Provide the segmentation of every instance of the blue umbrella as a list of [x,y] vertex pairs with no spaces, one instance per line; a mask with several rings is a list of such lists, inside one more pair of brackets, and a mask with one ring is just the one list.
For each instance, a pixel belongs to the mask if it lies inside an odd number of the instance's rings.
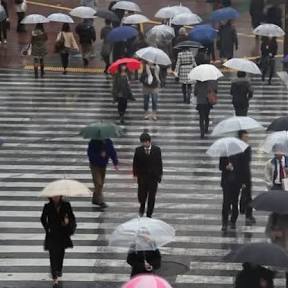
[[108,35],[107,38],[108,41],[113,43],[115,42],[126,41],[131,38],[135,37],[138,35],[138,31],[134,28],[129,26],[120,26],[122,27],[118,27],[111,30]]
[[231,20],[238,18],[240,15],[238,11],[233,8],[229,7],[224,8],[218,9],[213,12],[212,13],[209,19],[211,20],[209,21],[217,22]]
[[189,38],[190,40],[198,42],[202,44],[208,44],[214,41],[214,40],[217,36],[217,30],[213,28],[210,24],[205,24],[201,25],[195,26],[189,34]]

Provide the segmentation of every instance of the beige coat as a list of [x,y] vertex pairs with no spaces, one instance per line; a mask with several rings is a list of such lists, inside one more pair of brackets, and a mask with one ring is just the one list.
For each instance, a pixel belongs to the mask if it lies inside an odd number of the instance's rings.
[[59,41],[61,38],[61,34],[63,34],[65,42],[64,43],[65,48],[72,49],[80,50],[79,49],[78,45],[77,43],[72,32],[61,32],[63,31],[59,32],[57,36],[56,41]]

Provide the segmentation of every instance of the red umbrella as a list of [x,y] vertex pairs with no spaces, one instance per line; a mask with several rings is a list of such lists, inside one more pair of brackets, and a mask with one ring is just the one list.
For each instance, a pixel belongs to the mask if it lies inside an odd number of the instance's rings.
[[120,65],[126,65],[127,69],[130,71],[134,71],[139,69],[141,65],[141,62],[136,59],[132,58],[122,58],[111,64],[109,68],[108,67],[108,72],[112,74],[116,73],[118,70]]

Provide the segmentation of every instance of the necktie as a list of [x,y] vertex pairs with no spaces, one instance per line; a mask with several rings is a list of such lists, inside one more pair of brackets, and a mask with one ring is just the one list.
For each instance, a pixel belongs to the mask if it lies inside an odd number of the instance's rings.
[[150,148],[145,148],[145,152],[147,156],[148,155],[150,154],[149,149]]
[[280,177],[280,181],[284,178],[285,178],[284,168],[283,167],[282,162],[283,161],[279,160],[279,165]]

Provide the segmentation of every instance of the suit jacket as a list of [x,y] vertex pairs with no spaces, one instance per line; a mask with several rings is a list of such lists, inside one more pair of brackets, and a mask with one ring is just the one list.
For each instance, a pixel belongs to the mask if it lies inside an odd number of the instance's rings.
[[157,146],[151,145],[150,155],[147,155],[145,151],[144,146],[137,147],[135,151],[133,162],[133,172],[134,176],[139,177],[150,177],[156,179],[160,182],[163,172],[163,167],[162,162],[161,149]]
[[[220,157],[219,168],[220,171],[222,171],[221,184],[223,186],[227,184],[239,185],[242,184],[241,172],[241,168],[239,155],[235,155],[230,157]],[[227,170],[226,167],[229,163],[230,162],[233,166],[234,170],[232,171]]]

